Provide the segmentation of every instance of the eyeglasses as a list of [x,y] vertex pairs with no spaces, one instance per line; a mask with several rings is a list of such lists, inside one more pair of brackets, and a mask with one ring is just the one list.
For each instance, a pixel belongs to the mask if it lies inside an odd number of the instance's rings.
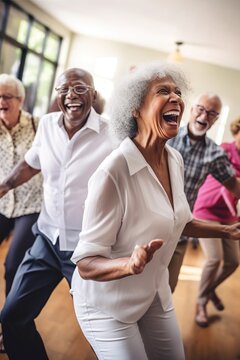
[[91,90],[95,90],[90,86],[84,85],[75,85],[73,86],[64,86],[55,88],[56,91],[61,95],[67,95],[69,91],[69,90],[73,90],[75,94],[80,95],[87,93],[87,91]]
[[0,99],[1,98],[4,100],[10,100],[14,98],[20,99],[19,98],[21,97],[12,95],[8,94],[10,95],[0,95]]
[[219,113],[213,110],[207,111],[204,106],[197,104],[196,103],[195,107],[198,114],[199,115],[200,115],[205,112],[207,116],[209,119],[213,119],[219,116]]

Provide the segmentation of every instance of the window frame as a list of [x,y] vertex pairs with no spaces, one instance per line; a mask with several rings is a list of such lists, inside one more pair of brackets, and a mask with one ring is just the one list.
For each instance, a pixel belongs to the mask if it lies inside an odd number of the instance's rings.
[[[56,74],[59,63],[60,52],[63,40],[62,36],[58,35],[55,31],[51,29],[35,17],[13,1],[11,0],[0,0],[1,4],[3,2],[4,12],[2,20],[2,25],[0,29],[0,54],[4,42],[12,46],[21,51],[20,62],[17,74],[16,73],[17,78],[22,81],[26,63],[27,55],[31,53],[38,57],[40,61],[39,66],[37,72],[37,76],[35,89],[38,89],[40,81],[40,76],[45,62],[46,62],[53,66],[53,70],[52,77],[50,83],[48,96],[49,100],[48,103],[48,107],[49,107]],[[21,43],[14,38],[10,36],[6,33],[10,10],[12,7],[17,10],[23,13],[27,17],[28,21],[28,28],[26,36],[25,43]],[[35,23],[39,25],[44,28],[45,33],[45,37],[43,43],[42,50],[38,52],[28,46],[31,30]],[[48,37],[52,35],[58,39],[58,48],[55,61],[45,56],[44,52],[45,50],[48,38]],[[32,100],[28,110],[29,112],[34,113],[34,108],[36,104],[37,98],[37,92],[36,90],[34,96],[32,96]]]

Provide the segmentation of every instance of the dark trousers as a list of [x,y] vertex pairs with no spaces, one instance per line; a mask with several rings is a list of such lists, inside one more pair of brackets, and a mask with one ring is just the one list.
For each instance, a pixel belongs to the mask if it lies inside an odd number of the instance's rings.
[[75,266],[70,259],[72,252],[64,251],[60,251],[58,242],[54,245],[42,234],[37,231],[37,237],[32,247],[27,251],[23,260],[19,267],[14,279],[11,290],[8,295],[3,309],[1,313],[4,345],[10,360],[46,360],[48,357],[42,339],[36,328],[34,320],[39,314],[53,291],[64,276],[70,285],[72,276]]
[[32,214],[24,215],[19,217],[13,218],[8,218],[1,214],[0,215],[0,244],[13,230],[13,236],[11,242],[5,261],[5,269],[6,291],[6,295],[8,294],[12,285],[13,280],[18,267],[22,260],[25,254],[26,250],[32,246],[35,239],[35,237],[32,231],[32,225],[36,222],[39,215],[37,212]]

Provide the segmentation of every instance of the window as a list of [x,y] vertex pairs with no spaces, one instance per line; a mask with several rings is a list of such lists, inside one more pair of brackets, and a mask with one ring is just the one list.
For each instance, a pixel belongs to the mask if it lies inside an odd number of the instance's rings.
[[43,53],[44,43],[46,35],[45,30],[45,29],[43,26],[36,22],[33,22],[29,38],[28,44],[29,48],[35,51],[40,54]]
[[4,9],[5,9],[4,5],[1,1],[0,4],[0,32],[3,26],[4,13]]
[[23,44],[27,43],[26,42],[26,38],[28,27],[28,15],[19,10],[11,6],[10,6],[6,9],[8,9],[7,14],[6,31],[6,35],[7,35]]
[[47,26],[38,21],[32,14],[28,13],[13,1],[9,0],[0,0],[0,73],[5,73],[12,74],[19,78],[24,84],[26,91],[26,97],[24,107],[27,111],[39,116],[43,115],[48,109],[55,77],[62,40],[63,39]]
[[222,143],[225,129],[229,112],[229,106],[225,105],[226,106],[223,106],[219,117],[218,119],[210,129],[208,132],[208,136],[211,138],[219,145]]
[[93,75],[95,88],[103,97],[107,102],[111,96],[113,89],[113,81],[117,67],[118,61],[117,57],[95,57],[82,54],[81,61],[81,67],[89,71]]
[[0,73],[5,73],[12,74],[16,76],[18,75],[19,71],[21,56],[21,49],[18,48],[13,45],[7,41],[3,40],[1,45],[0,66]]

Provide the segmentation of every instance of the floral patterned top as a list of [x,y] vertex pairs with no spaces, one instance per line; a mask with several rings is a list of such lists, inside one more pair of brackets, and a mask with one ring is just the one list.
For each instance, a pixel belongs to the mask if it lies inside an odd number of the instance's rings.
[[[9,131],[5,126],[0,118],[0,156],[1,160],[0,171],[0,182],[2,182],[10,173],[15,166],[23,159],[26,152],[30,147],[35,136],[36,129],[38,125],[39,120],[35,118],[33,119],[32,115],[24,111],[21,111],[20,118],[16,126]],[[0,213],[8,218],[13,218],[24,215],[35,213],[39,213],[41,209],[42,197],[42,174],[38,174],[24,184],[10,191],[0,199]]]

